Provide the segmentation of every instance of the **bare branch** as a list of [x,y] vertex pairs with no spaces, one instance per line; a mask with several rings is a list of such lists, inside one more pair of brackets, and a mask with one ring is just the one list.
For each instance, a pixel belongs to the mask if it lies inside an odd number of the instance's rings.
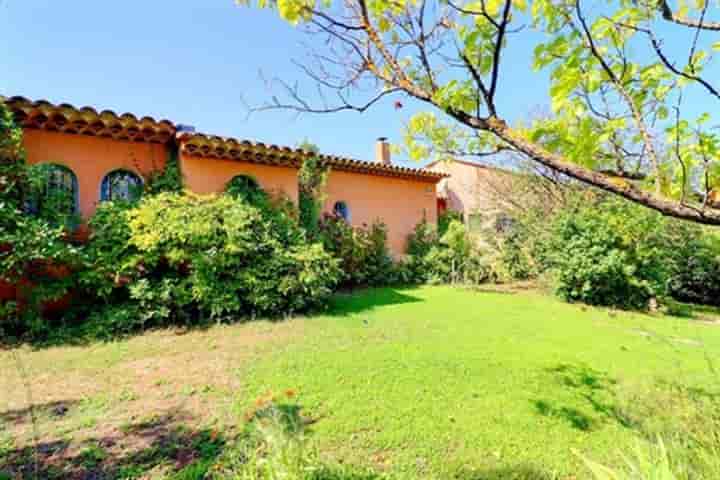
[[673,12],[668,3],[667,0],[658,0],[658,7],[661,12],[664,19],[677,24],[702,30],[716,31],[720,31],[720,22],[704,22],[703,19],[697,20],[690,19],[679,15]]

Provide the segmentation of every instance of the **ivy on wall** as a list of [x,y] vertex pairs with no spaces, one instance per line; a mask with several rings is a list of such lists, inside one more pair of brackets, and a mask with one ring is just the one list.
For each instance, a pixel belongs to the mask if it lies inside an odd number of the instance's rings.
[[318,147],[306,141],[301,144],[300,148],[315,154],[305,158],[298,172],[299,199],[298,204],[299,208],[300,224],[307,234],[309,238],[317,238],[319,231],[319,226],[322,209],[325,198],[325,188],[329,172],[329,167],[323,163],[318,154]]
[[173,147],[169,150],[167,160],[164,167],[161,171],[155,172],[149,175],[145,182],[145,191],[149,194],[156,194],[165,192],[178,193],[182,192],[184,188],[184,184],[182,174],[180,170],[178,155],[178,149]]

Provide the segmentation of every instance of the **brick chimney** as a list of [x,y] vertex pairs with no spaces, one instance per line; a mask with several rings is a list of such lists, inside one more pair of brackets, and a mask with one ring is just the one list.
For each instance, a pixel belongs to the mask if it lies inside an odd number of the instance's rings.
[[377,139],[375,149],[375,162],[387,165],[391,165],[391,158],[390,145],[387,141],[387,137],[381,137]]

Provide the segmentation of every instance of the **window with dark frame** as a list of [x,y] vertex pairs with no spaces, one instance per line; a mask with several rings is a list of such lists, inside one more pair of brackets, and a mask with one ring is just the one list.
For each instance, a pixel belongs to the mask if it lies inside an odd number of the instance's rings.
[[106,175],[103,179],[101,185],[101,201],[135,201],[142,195],[143,183],[142,179],[135,173],[125,170],[114,170]]
[[333,213],[336,217],[341,218],[347,222],[351,221],[350,220],[350,211],[348,206],[345,201],[337,201],[333,207]]

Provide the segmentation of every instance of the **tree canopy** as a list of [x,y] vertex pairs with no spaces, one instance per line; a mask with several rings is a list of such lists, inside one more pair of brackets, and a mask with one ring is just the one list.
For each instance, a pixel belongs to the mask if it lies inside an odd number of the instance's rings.
[[[274,9],[289,23],[305,28],[310,36],[310,62],[297,64],[324,92],[318,103],[303,95],[297,87],[286,83],[285,97],[275,97],[264,107],[293,109],[299,112],[329,113],[347,110],[364,111],[389,95],[406,95],[428,106],[408,120],[404,133],[405,145],[411,158],[477,156],[506,151],[519,154],[565,175],[675,217],[720,226],[720,132],[713,112],[720,97],[720,88],[709,73],[713,56],[720,48],[718,0],[680,0],[676,5],[664,0],[424,0],[257,0],[239,0],[239,3]],[[507,74],[508,48],[514,42],[531,42],[534,49],[527,73],[549,71],[548,115],[510,124],[498,91]],[[673,29],[672,43],[664,41],[668,29]]]

